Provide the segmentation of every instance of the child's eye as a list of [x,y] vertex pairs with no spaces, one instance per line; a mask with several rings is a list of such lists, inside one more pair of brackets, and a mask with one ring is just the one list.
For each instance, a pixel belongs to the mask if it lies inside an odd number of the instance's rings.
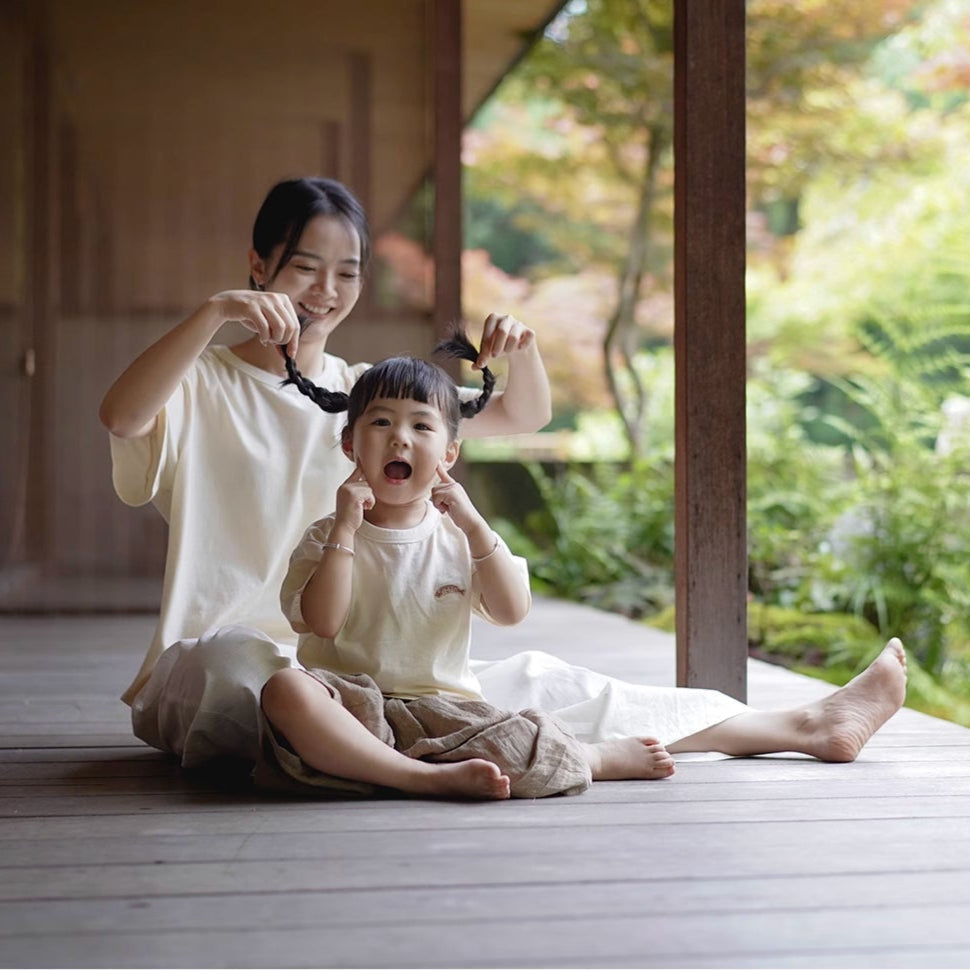
[[416,430],[427,431],[434,431],[433,427],[423,422],[420,422],[415,425]]
[[384,427],[389,426],[390,422],[388,418],[376,418],[372,422],[373,426],[377,426]]

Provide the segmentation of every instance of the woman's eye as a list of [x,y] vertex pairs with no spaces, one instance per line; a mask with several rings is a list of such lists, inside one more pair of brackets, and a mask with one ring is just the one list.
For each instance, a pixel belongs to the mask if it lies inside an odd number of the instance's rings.
[[341,276],[344,279],[350,281],[354,281],[359,278],[359,274],[355,273],[342,273]]
[[305,265],[293,264],[295,269],[301,272],[315,272],[316,267]]

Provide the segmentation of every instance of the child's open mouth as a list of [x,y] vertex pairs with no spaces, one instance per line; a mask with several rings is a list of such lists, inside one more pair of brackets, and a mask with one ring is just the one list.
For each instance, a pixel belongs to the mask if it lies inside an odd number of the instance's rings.
[[384,474],[389,480],[396,481],[403,481],[409,478],[412,473],[412,469],[409,463],[403,461],[395,460],[386,464],[384,468]]

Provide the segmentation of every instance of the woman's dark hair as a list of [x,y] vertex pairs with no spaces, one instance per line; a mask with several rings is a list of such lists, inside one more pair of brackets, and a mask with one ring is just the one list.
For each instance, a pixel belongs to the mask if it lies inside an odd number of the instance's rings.
[[[486,367],[482,368],[483,388],[481,395],[473,400],[461,402],[454,382],[448,373],[435,364],[410,356],[400,356],[387,359],[367,369],[358,379],[349,393],[327,391],[301,375],[292,358],[286,355],[287,378],[282,384],[293,384],[323,410],[330,413],[348,412],[347,431],[352,430],[356,421],[374,398],[408,398],[435,405],[445,418],[449,429],[449,440],[456,440],[461,419],[474,417],[487,405],[495,386],[495,375]],[[433,351],[455,358],[476,361],[479,352],[469,340],[460,326],[454,326],[448,338],[438,344]]]
[[[365,212],[359,201],[343,184],[335,180],[317,177],[283,180],[274,186],[267,195],[258,213],[253,226],[252,246],[261,259],[268,260],[276,247],[282,244],[283,248],[274,272],[274,277],[290,260],[309,220],[321,215],[341,217],[356,232],[360,242],[361,273],[365,269],[370,257],[370,236]],[[259,288],[251,275],[250,287]]]

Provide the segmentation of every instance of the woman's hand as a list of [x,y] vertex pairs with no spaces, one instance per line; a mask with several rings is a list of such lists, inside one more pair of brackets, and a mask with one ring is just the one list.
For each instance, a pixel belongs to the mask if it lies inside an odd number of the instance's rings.
[[539,351],[535,332],[510,315],[489,314],[485,322],[479,355],[472,368],[479,370],[497,358],[508,357],[508,367],[504,390],[494,392],[487,408],[483,409],[473,420],[462,422],[462,436],[478,438],[499,435],[521,434],[540,431],[552,418],[551,395],[548,378]]
[[272,291],[247,289],[222,291],[210,298],[210,302],[225,322],[236,322],[257,335],[263,345],[276,345],[285,346],[290,356],[295,357],[300,335],[300,323],[292,301],[286,294]]
[[536,337],[535,332],[510,315],[489,314],[484,325],[478,358],[473,365],[473,369],[479,370],[495,359],[512,355],[530,348],[535,344]]

